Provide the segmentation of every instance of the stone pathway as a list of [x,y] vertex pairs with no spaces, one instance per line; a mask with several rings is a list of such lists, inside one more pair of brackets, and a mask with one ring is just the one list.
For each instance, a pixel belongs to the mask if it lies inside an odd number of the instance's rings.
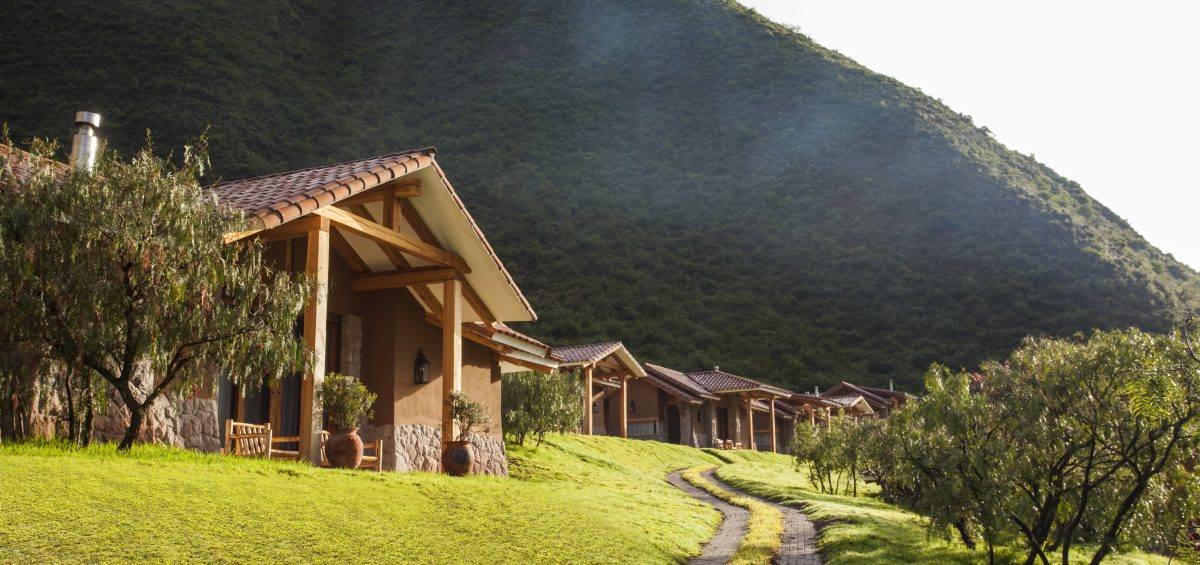
[[678,471],[669,474],[666,479],[669,483],[695,498],[704,502],[720,510],[724,516],[719,532],[705,545],[702,555],[689,561],[690,565],[722,565],[728,563],[740,545],[748,530],[749,511],[744,508],[728,503],[691,484]]
[[816,547],[816,530],[812,522],[799,510],[748,494],[718,479],[713,470],[703,471],[701,476],[721,488],[751,498],[756,498],[781,510],[784,518],[784,531],[780,551],[774,561],[775,565],[822,565],[822,561]]

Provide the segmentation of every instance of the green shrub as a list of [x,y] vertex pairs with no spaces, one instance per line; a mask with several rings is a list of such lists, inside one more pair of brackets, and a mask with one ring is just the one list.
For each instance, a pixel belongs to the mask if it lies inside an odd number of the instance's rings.
[[577,374],[559,374],[545,375],[534,372],[523,372],[505,376],[502,385],[502,410],[505,433],[522,446],[528,437],[535,436],[538,446],[547,432],[568,432],[578,427],[582,416],[582,404],[583,388]]
[[460,429],[456,441],[467,441],[471,433],[478,427],[483,433],[491,432],[491,419],[484,404],[471,400],[465,393],[456,391],[452,393],[450,401],[451,411],[451,416]]
[[325,376],[321,390],[322,400],[329,427],[335,430],[357,428],[363,421],[371,416],[371,406],[375,402],[377,395],[369,391],[356,377],[337,373],[330,373]]

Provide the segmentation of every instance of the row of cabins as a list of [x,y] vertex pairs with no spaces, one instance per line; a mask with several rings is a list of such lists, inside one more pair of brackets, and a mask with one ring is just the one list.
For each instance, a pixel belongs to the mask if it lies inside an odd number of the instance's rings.
[[743,448],[786,453],[797,425],[827,425],[831,416],[861,417],[885,417],[914,396],[900,391],[858,386],[844,381],[822,393],[802,394],[714,368],[710,370],[686,373],[650,363],[639,363],[621,342],[610,342],[553,348],[550,354],[561,360],[560,368],[579,372],[585,393],[580,433],[591,435],[608,435],[665,442],[696,447]]
[[[820,395],[799,394],[722,371],[682,372],[636,361],[620,342],[553,348],[512,329],[506,322],[533,322],[537,316],[440,167],[433,147],[217,184],[210,189],[222,203],[241,209],[254,222],[250,231],[227,235],[227,241],[260,238],[274,268],[310,274],[322,284],[297,325],[317,360],[310,374],[297,374],[263,390],[245,389],[213,375],[213,385],[165,399],[151,411],[141,439],[208,451],[219,451],[224,444],[225,422],[269,423],[275,435],[296,438],[291,448],[303,459],[319,463],[322,411],[317,392],[327,371],[356,375],[378,396],[370,423],[359,431],[365,442],[382,441],[382,468],[399,471],[439,471],[442,441],[456,433],[446,400],[457,390],[488,406],[493,423],[501,422],[501,380],[506,373],[579,371],[587,392],[581,432],[649,439],[702,447],[726,440],[751,448],[782,450],[798,421],[816,425],[831,413],[884,414],[905,398],[895,393],[843,384]],[[501,429],[474,435],[478,473],[508,474]],[[118,440],[129,417],[118,397],[95,423],[94,437]],[[79,148],[95,147],[99,115],[80,113],[71,164],[79,167]],[[16,176],[29,169],[29,153],[0,144],[0,162]]]

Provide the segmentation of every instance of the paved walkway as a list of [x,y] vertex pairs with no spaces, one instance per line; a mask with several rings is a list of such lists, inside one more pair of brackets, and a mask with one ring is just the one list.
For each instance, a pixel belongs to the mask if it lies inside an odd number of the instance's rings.
[[713,470],[701,472],[703,477],[719,487],[741,495],[760,500],[781,510],[784,518],[784,531],[780,551],[774,561],[775,565],[821,565],[822,561],[816,547],[816,530],[812,522],[802,513],[796,509],[754,496],[739,490],[717,478]]
[[702,555],[689,561],[690,565],[724,565],[730,561],[748,530],[749,513],[747,509],[723,501],[683,479],[679,471],[667,475],[667,479],[669,483],[695,498],[715,507],[723,513],[724,517],[719,531],[705,546]]

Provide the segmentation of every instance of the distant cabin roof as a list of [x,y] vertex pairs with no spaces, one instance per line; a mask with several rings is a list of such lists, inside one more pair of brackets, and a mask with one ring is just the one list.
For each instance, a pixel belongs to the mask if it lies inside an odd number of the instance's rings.
[[635,378],[641,378],[646,376],[646,372],[628,349],[619,341],[605,342],[556,347],[552,349],[551,354],[557,358],[562,359],[562,366],[567,368],[592,366],[595,370],[594,377],[609,378],[615,378],[621,374],[626,374]]
[[611,354],[621,347],[622,343],[618,341],[596,343],[556,347],[551,351],[554,355],[559,357],[566,363],[570,364],[589,363],[598,361]]
[[713,370],[690,373],[686,375],[709,391],[715,393],[750,391],[758,391],[785,396],[793,394],[788,390],[722,371],[718,369]]
[[683,373],[669,368],[648,363],[643,364],[648,374],[656,376],[661,380],[667,382],[669,385],[682,390],[685,394],[698,399],[715,399],[719,398]]

